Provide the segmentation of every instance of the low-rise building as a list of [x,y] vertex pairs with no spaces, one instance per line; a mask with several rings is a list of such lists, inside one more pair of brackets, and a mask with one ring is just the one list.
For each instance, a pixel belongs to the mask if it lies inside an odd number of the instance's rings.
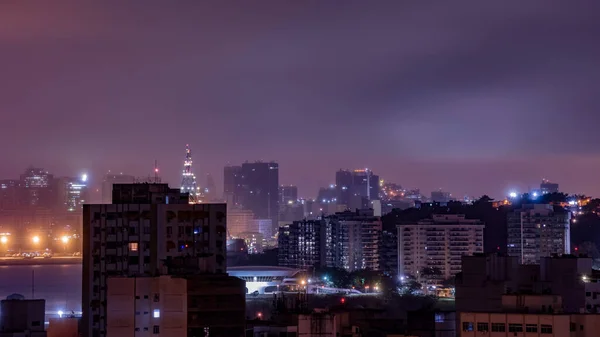
[[34,300],[16,299],[8,299],[0,301],[0,337],[20,337],[24,336],[31,337],[46,337],[45,324],[45,300],[39,299]]

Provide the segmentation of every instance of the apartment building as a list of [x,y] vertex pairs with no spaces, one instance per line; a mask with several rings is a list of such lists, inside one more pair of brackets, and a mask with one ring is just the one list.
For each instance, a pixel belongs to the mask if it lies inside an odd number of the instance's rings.
[[570,254],[570,225],[571,213],[562,208],[546,204],[527,204],[509,213],[507,220],[508,243],[507,251],[509,255],[518,257],[521,264],[539,264],[541,257],[549,257],[555,254]]
[[[461,260],[462,256],[483,252],[483,237],[484,223],[479,220],[466,219],[464,215],[444,215],[436,214],[430,219],[422,220],[413,224],[401,224],[397,226],[398,234],[398,272],[400,276],[410,276],[422,278],[432,283],[450,278],[461,271]],[[422,275],[427,270],[434,270],[435,272]]]
[[166,273],[166,261],[179,256],[187,256],[198,257],[201,265],[196,266],[207,273],[226,273],[226,204],[188,204],[186,195],[180,195],[178,190],[169,189],[166,184],[131,184],[126,186],[113,185],[113,204],[91,205],[84,205],[82,305],[83,311],[83,337],[106,337],[107,317],[107,294],[108,278],[116,276],[157,276]]

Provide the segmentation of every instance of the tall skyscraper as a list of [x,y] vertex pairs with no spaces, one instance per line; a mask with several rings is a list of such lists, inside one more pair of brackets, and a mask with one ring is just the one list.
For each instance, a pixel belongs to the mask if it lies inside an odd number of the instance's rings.
[[241,205],[242,189],[241,191],[242,166],[224,166],[224,194],[223,198],[226,202],[229,208],[237,207]]
[[220,274],[226,272],[226,208],[224,204],[189,204],[188,196],[177,189],[171,189],[165,184],[131,184],[114,186],[113,205],[84,205],[83,218],[83,282],[82,286],[83,332],[84,337],[106,336],[107,316],[107,279],[112,276],[155,276],[164,274],[171,259],[186,256],[199,259],[199,266],[204,272]]
[[57,203],[55,190],[56,186],[54,176],[46,171],[40,168],[29,167],[20,177],[20,184],[23,194],[23,204],[32,207],[53,208]]
[[204,195],[207,200],[210,201],[217,199],[216,186],[215,181],[213,177],[209,172],[207,175],[206,173],[206,184],[204,190]]
[[367,169],[352,170],[354,171],[344,170],[339,170],[336,174],[337,203],[345,205],[350,209],[361,209],[370,207],[370,202],[374,200],[379,200],[379,176],[374,174],[371,170]]
[[182,174],[182,181],[180,189],[182,193],[189,193],[190,203],[196,203],[198,196],[198,188],[196,182],[196,178],[192,170],[192,165],[193,163],[191,150],[188,143],[186,145],[186,153],[184,161],[184,166]]
[[571,214],[565,209],[546,204],[526,204],[508,214],[507,226],[508,236],[507,242],[508,244],[507,251],[509,256],[514,256],[518,257],[521,264],[539,264],[542,257],[549,257],[555,254],[570,254],[570,224]]
[[286,205],[289,203],[295,203],[298,199],[298,190],[297,186],[289,185],[282,185],[279,189],[279,200],[280,204]]
[[270,233],[266,236],[270,237],[276,233],[278,224],[279,212],[279,167],[277,163],[273,162],[258,162],[250,163],[246,162],[239,166],[226,166],[224,170],[224,189],[227,202],[229,208],[239,208],[249,210],[253,212],[256,219],[270,219],[272,226]]
[[71,212],[77,212],[81,213],[82,207],[85,202],[89,202],[88,190],[87,186],[88,180],[87,174],[84,174],[80,177],[75,178],[73,177],[63,177],[57,179],[58,205],[60,210]]

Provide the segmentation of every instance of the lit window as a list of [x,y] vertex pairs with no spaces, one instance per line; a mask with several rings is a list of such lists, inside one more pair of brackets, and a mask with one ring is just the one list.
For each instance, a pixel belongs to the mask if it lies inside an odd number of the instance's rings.
[[154,309],[153,313],[153,317],[156,318],[160,318],[160,310],[158,309]]
[[129,244],[129,251],[135,252],[138,251],[138,243],[136,242],[132,242],[130,243]]

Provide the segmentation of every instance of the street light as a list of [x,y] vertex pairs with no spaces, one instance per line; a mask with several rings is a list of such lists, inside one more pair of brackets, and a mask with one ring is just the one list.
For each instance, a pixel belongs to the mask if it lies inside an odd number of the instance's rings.
[[67,244],[69,241],[69,237],[67,236],[62,236],[61,241],[65,244]]
[[34,244],[37,244],[41,241],[40,240],[39,236],[33,236],[32,240]]
[[0,236],[0,241],[2,244],[6,244],[8,242],[8,238],[6,236],[2,236],[1,238]]

